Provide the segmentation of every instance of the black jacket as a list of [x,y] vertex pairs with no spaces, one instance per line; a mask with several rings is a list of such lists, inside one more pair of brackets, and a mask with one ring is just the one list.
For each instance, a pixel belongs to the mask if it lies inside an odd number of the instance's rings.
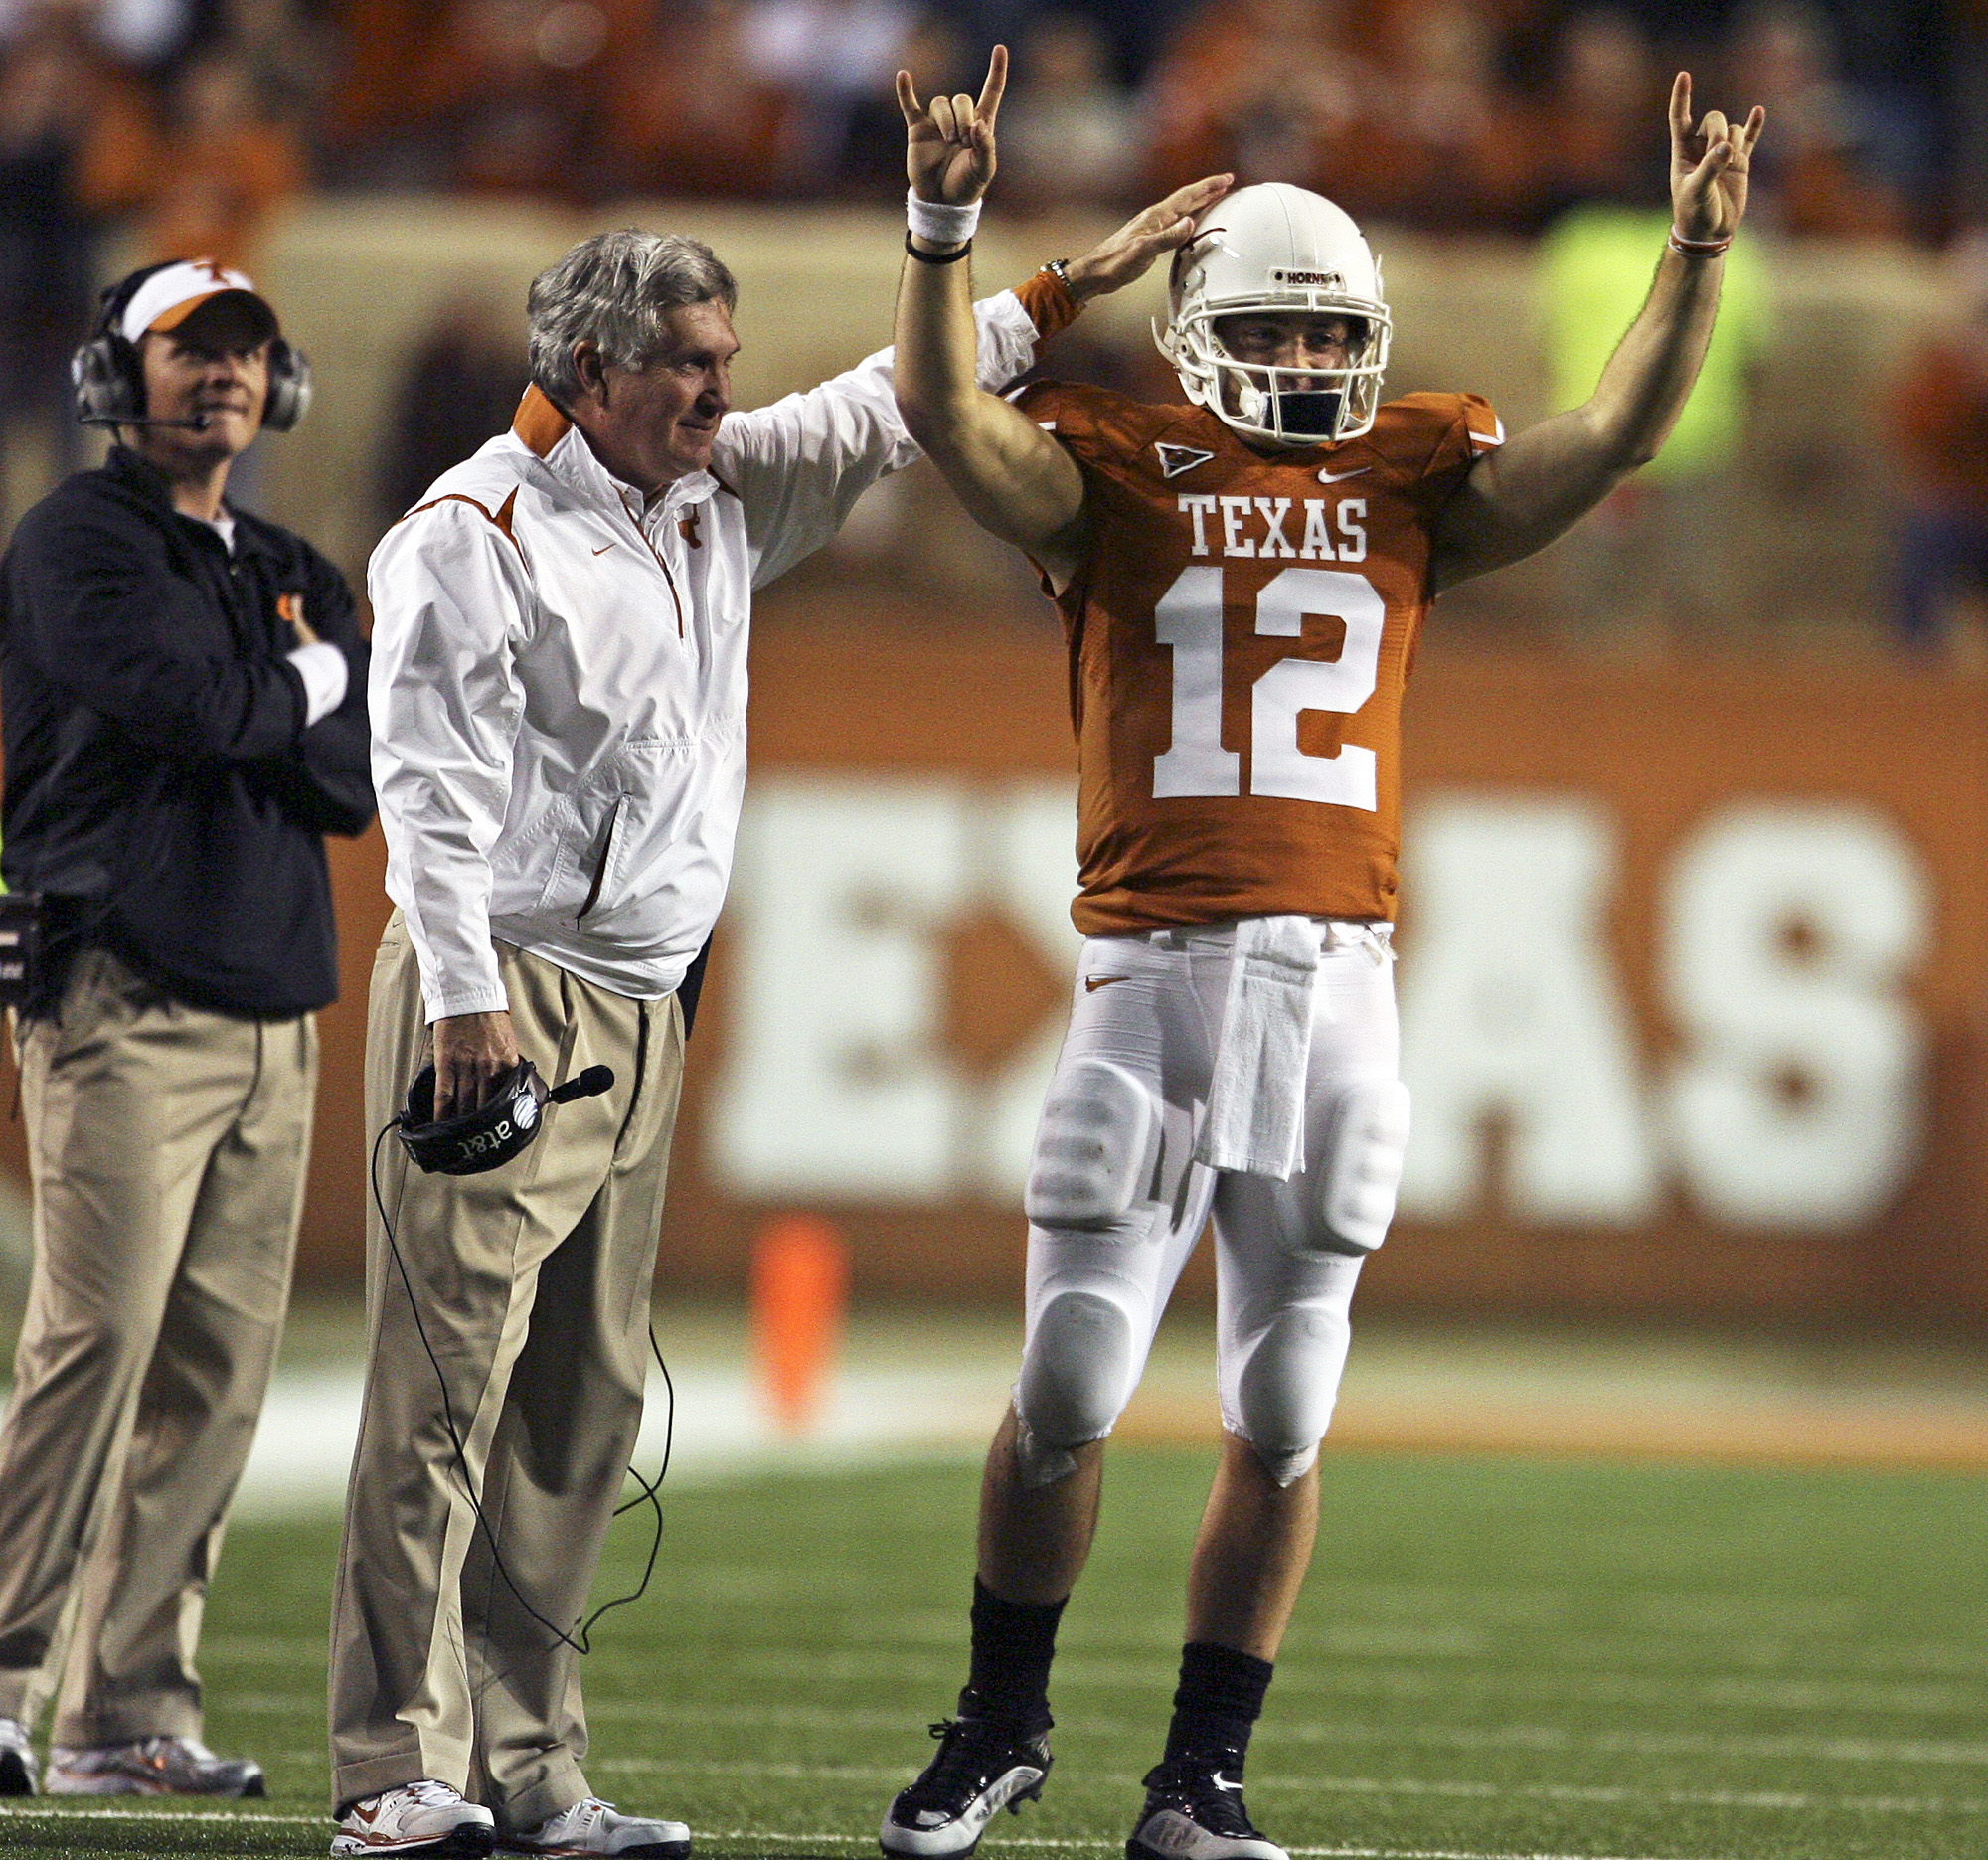
[[[366,695],[367,654],[344,578],[296,535],[236,510],[233,558],[213,528],[175,512],[165,477],[120,447],[102,468],[74,473],[23,518],[0,569],[0,719],[4,720],[5,784],[0,807],[0,869],[10,890],[44,894],[54,947],[49,988],[30,1011],[52,1008],[68,955],[92,942],[111,947],[176,999],[248,1017],[284,1018],[328,1004],[337,994],[334,925],[322,833],[359,834],[373,815]],[[284,595],[300,600],[305,623],[348,655],[350,678],[342,706],[307,729],[304,682],[284,657],[297,643],[277,606]]]

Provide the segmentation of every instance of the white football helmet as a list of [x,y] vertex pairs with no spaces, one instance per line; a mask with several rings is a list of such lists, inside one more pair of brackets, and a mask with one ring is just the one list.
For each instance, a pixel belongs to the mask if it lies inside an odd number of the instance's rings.
[[[1322,196],[1282,182],[1242,187],[1207,210],[1174,258],[1169,285],[1170,323],[1154,337],[1177,371],[1188,397],[1245,436],[1296,447],[1347,440],[1369,430],[1376,416],[1393,331],[1377,261],[1350,216]],[[1238,362],[1227,353],[1214,328],[1215,319],[1237,313],[1342,313],[1365,327],[1352,344],[1351,365],[1340,370],[1286,368]]]

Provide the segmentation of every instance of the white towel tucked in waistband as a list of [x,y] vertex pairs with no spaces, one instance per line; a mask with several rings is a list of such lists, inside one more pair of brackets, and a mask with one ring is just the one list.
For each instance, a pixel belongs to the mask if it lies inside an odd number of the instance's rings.
[[1236,927],[1233,961],[1205,1120],[1195,1151],[1196,1159],[1214,1168],[1287,1179],[1301,1165],[1306,1079],[1314,992],[1324,926],[1303,915],[1242,919]]

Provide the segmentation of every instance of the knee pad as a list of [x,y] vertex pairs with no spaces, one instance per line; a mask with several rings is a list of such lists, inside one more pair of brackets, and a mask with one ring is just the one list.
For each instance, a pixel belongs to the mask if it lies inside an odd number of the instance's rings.
[[1040,1123],[1023,1205],[1029,1220],[1047,1228],[1095,1229],[1124,1218],[1136,1201],[1149,1196],[1159,1160],[1161,1116],[1154,1093],[1124,1066],[1098,1058],[1080,1058],[1063,1067],[1053,1081]]
[[1095,1291],[1071,1290],[1052,1295],[1037,1316],[1015,1392],[1019,1466],[1025,1486],[1044,1486],[1068,1474],[1076,1465],[1070,1450],[1107,1435],[1128,1397],[1136,1343],[1130,1315],[1120,1304]]
[[1394,1215],[1409,1131],[1409,1093],[1400,1080],[1375,1080],[1347,1088],[1338,1096],[1319,1191],[1319,1248],[1328,1251],[1368,1254],[1382,1245]]
[[1311,1467],[1333,1412],[1351,1334],[1345,1313],[1310,1305],[1280,1313],[1258,1340],[1237,1384],[1240,1430],[1277,1483],[1286,1487]]

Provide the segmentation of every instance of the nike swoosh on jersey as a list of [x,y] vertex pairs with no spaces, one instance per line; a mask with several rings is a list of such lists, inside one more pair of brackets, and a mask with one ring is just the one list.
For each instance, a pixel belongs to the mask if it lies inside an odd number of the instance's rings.
[[1170,479],[1214,458],[1215,454],[1207,450],[1155,441],[1155,449],[1161,464],[1163,479]]
[[1094,992],[1103,987],[1128,978],[1119,974],[1109,976],[1091,976],[1085,978],[1086,992]]
[[611,543],[591,552],[595,557],[611,549],[615,546]]
[[1337,473],[1322,469],[1316,474],[1320,483],[1332,483],[1363,475],[1371,470],[1372,466],[1364,466]]

